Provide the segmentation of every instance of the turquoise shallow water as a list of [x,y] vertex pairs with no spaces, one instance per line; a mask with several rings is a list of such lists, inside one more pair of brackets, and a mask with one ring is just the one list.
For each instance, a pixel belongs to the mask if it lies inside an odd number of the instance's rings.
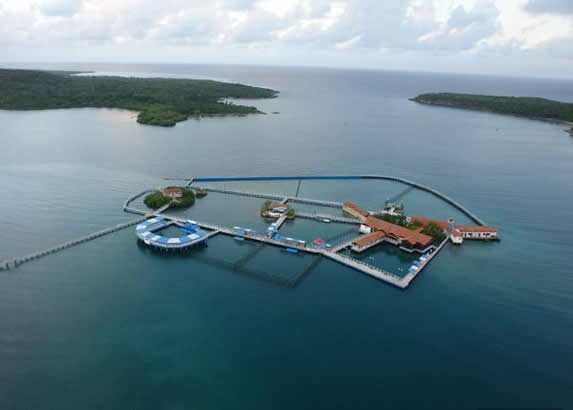
[[[126,197],[147,187],[161,185],[166,176],[218,175],[388,173],[432,185],[457,199],[501,231],[504,240],[496,244],[468,243],[461,247],[446,247],[405,293],[324,259],[295,287],[285,287],[264,277],[294,278],[316,260],[216,237],[207,246],[187,255],[165,255],[138,245],[129,229],[0,274],[0,409],[105,408],[110,409],[427,408],[572,408],[573,302],[572,250],[573,142],[559,125],[488,114],[421,106],[406,99],[421,92],[438,90],[544,96],[573,102],[573,82],[381,72],[209,66],[83,66],[102,71],[162,73],[223,78],[280,89],[280,98],[255,103],[265,111],[280,111],[279,115],[190,120],[170,130],[139,126],[128,111],[88,109],[1,113],[0,187],[3,193],[0,209],[0,257],[23,254],[132,218],[120,210]],[[404,190],[396,184],[364,182],[303,182],[299,195],[336,200],[352,199],[373,209]],[[264,228],[267,223],[258,216],[259,201],[210,195],[185,214],[201,219]],[[425,193],[409,192],[403,198],[408,211],[438,217],[463,218]],[[303,237],[336,235],[344,226],[296,220],[284,230]],[[296,183],[257,185],[256,190],[293,193]],[[256,251],[241,273],[228,267]]]

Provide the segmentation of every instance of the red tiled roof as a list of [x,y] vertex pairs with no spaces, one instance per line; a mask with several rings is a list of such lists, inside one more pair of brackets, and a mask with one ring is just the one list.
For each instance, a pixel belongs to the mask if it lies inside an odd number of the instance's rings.
[[352,209],[361,215],[365,217],[367,217],[369,214],[370,213],[354,203],[349,201],[345,201],[343,204],[343,207]]
[[446,221],[440,220],[424,217],[418,216],[412,216],[411,219],[414,222],[418,222],[424,227],[432,223],[438,226],[443,230],[446,230],[450,224]]
[[386,236],[393,236],[412,245],[417,245],[423,247],[425,247],[431,244],[433,239],[429,236],[398,225],[393,224],[375,217],[369,217],[362,223],[377,231],[383,231]]
[[362,236],[357,239],[353,241],[353,243],[360,247],[366,246],[372,242],[376,242],[380,240],[386,236],[385,232],[381,231],[376,231],[372,233]]
[[164,188],[160,191],[164,194],[178,194],[182,193],[182,192],[181,188],[173,187],[167,187],[169,188]]

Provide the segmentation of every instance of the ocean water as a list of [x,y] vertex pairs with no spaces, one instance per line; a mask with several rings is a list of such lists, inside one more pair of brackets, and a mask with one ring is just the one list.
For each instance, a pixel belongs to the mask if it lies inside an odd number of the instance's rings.
[[[331,262],[215,236],[206,247],[184,255],[157,253],[137,244],[130,228],[0,274],[0,409],[183,409],[562,408],[573,408],[573,242],[573,141],[561,125],[499,115],[418,105],[407,99],[423,92],[444,91],[540,96],[573,102],[573,81],[414,73],[234,66],[153,65],[61,65],[48,68],[223,79],[279,89],[278,99],[252,102],[264,111],[281,114],[190,120],[168,129],[137,125],[134,113],[120,110],[85,109],[20,112],[0,111],[0,189],[0,258],[23,254],[132,218],[120,209],[127,196],[143,189],[167,183],[163,178],[215,175],[262,175],[375,173],[397,175],[437,187],[501,230],[503,241],[496,243],[467,243],[460,247],[447,246],[405,292]],[[407,212],[462,221],[464,217],[431,196],[389,182],[302,182],[299,195],[337,200],[351,199],[373,208],[402,193]],[[261,201],[211,194],[180,214],[202,220],[264,229],[267,223],[257,215]],[[301,220],[285,225],[285,232],[305,238],[337,236],[348,227]],[[237,187],[293,194],[298,186],[292,183],[233,184]],[[397,270],[401,257],[376,251],[367,257],[384,258]],[[295,286],[283,286],[270,278],[296,278],[309,270]],[[238,260],[248,260],[241,272],[230,269]]]

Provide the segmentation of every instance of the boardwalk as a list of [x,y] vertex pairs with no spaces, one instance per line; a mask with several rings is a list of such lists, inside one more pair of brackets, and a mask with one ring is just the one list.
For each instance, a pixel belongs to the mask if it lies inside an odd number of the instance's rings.
[[332,247],[330,251],[335,253],[340,251],[346,248],[350,247],[355,240],[357,238],[353,238],[351,239],[333,247]]
[[7,270],[17,267],[23,264],[64,250],[87,242],[141,223],[149,217],[159,213],[168,208],[169,204],[156,211],[149,213],[139,209],[128,206],[136,199],[153,190],[145,190],[137,194],[133,195],[127,199],[123,206],[124,211],[140,215],[140,217],[124,223],[114,225],[109,227],[86,235],[57,245],[22,256],[9,258],[0,262],[0,271]]
[[284,214],[280,216],[275,223],[275,226],[277,230],[280,229],[280,228],[287,219],[287,216],[288,215]]
[[297,217],[322,221],[325,219],[329,220],[332,222],[342,223],[349,224],[359,225],[362,223],[358,219],[350,218],[345,217],[319,213],[296,212],[296,217]]
[[147,218],[138,218],[121,224],[117,224],[99,231],[86,235],[82,237],[59,244],[52,247],[35,252],[22,256],[13,258],[0,262],[0,270],[7,270],[16,267],[25,263],[72,247],[95,239],[111,233],[119,231],[138,224]]
[[404,281],[404,279],[398,276],[368,264],[362,262],[356,259],[344,256],[334,252],[323,252],[324,256],[344,265],[348,266],[370,276],[388,283],[402,289],[406,288],[409,284],[409,282]]

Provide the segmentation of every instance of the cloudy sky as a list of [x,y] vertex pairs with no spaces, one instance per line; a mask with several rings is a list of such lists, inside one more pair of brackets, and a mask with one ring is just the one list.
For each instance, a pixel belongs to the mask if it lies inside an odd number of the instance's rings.
[[573,77],[573,0],[0,0],[0,63],[35,62],[159,62],[182,63],[226,63],[349,67],[519,75]]

